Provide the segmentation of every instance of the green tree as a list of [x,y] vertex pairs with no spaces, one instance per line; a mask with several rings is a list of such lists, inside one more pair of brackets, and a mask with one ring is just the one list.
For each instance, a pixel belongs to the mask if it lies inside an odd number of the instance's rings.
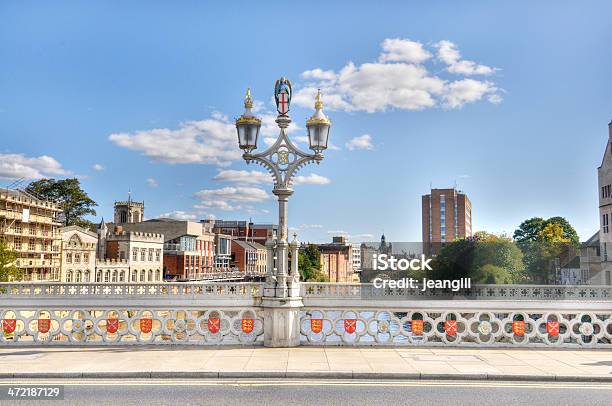
[[64,226],[77,225],[87,228],[91,227],[92,223],[83,217],[89,215],[95,216],[96,212],[94,208],[98,205],[88,195],[81,187],[80,182],[77,178],[72,178],[63,180],[47,179],[43,179],[31,182],[25,190],[42,198],[54,201],[60,204],[63,211],[61,215],[60,219]]
[[315,244],[308,244],[306,248],[299,251],[298,258],[298,266],[301,278],[303,281],[312,282],[324,282],[330,280],[321,271],[320,256],[320,252]]
[[10,248],[6,242],[0,239],[0,282],[6,282],[10,281],[19,280],[23,278],[22,271],[15,266],[15,262],[18,257],[18,254]]
[[530,282],[545,284],[551,282],[551,271],[555,260],[562,257],[565,261],[571,259],[572,254],[579,246],[579,238],[577,232],[565,218],[557,216],[546,220],[536,217],[523,221],[514,234],[514,238],[524,255],[524,260],[526,267],[526,273]]

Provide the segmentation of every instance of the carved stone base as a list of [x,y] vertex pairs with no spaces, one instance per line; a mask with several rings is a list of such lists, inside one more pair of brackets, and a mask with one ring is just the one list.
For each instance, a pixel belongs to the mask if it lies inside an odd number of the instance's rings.
[[264,297],[262,300],[262,305],[264,309],[264,346],[269,347],[295,347],[300,345],[300,310],[303,308],[302,297],[284,298],[268,298]]

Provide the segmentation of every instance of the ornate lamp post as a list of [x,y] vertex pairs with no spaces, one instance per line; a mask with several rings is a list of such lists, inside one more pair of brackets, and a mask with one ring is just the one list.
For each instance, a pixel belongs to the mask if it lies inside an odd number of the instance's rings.
[[[252,112],[253,102],[249,89],[244,100],[245,112],[236,121],[239,145],[244,152],[243,157],[247,163],[255,162],[265,167],[272,176],[274,184],[272,192],[278,198],[279,212],[278,224],[280,232],[276,239],[270,237],[266,243],[268,250],[268,267],[263,299],[265,307],[280,309],[292,309],[292,313],[298,317],[289,316],[288,326],[275,326],[273,335],[277,335],[277,330],[286,330],[281,335],[292,340],[297,336],[298,343],[291,341],[281,345],[274,345],[282,340],[278,337],[265,338],[266,345],[279,346],[290,346],[299,344],[299,309],[302,305],[299,295],[299,274],[297,264],[299,243],[295,235],[293,241],[289,245],[287,225],[287,210],[288,198],[293,194],[292,180],[298,169],[309,163],[319,163],[323,158],[322,152],[327,148],[331,121],[324,114],[320,90],[315,99],[315,113],[306,123],[310,148],[314,153],[306,153],[297,148],[289,139],[286,132],[291,120],[288,114],[291,102],[292,90],[291,82],[283,77],[276,81],[274,93],[278,114],[276,122],[280,129],[279,135],[274,144],[261,153],[252,153],[256,149],[261,122]],[[288,315],[280,315],[271,310],[269,322],[284,320]],[[293,260],[291,270],[288,269],[288,260],[289,248],[291,248]]]

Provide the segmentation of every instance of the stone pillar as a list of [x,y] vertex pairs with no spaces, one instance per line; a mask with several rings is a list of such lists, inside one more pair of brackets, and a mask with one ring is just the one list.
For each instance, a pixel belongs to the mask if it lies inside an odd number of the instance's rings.
[[295,347],[300,345],[300,311],[303,307],[302,297],[273,298],[267,297],[262,297],[262,304],[264,311],[264,346],[269,347]]

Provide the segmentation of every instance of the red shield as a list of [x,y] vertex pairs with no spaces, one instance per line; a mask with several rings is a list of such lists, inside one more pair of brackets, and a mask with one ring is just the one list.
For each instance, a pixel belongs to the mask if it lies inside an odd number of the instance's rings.
[[560,327],[559,322],[555,321],[548,321],[546,325],[546,330],[550,337],[558,336],[560,329]]
[[322,330],[323,324],[323,320],[321,319],[310,319],[311,329],[312,332],[315,333],[320,333]]
[[344,328],[347,333],[351,334],[355,332],[356,330],[356,319],[345,319],[344,322]]
[[444,324],[444,328],[447,335],[454,336],[456,335],[457,331],[457,321],[455,320],[446,320]]
[[142,333],[150,333],[152,330],[152,319],[150,318],[141,318],[140,321],[140,329]]
[[525,323],[526,322],[518,320],[520,321],[514,321],[512,324],[512,330],[515,335],[519,336],[523,336],[525,332]]
[[2,322],[2,327],[5,333],[12,333],[15,331],[16,327],[16,319],[4,319]]
[[421,335],[422,334],[424,329],[424,325],[423,320],[412,320],[411,325],[412,332],[417,335]]
[[209,318],[207,322],[207,326],[209,331],[214,334],[215,333],[219,332],[220,328],[220,319],[218,318]]
[[112,334],[117,332],[117,331],[119,327],[119,320],[116,318],[108,318],[106,322],[106,326],[107,332]]
[[252,319],[242,319],[242,321],[241,326],[244,333],[248,333],[247,334],[252,332],[254,328],[254,320]]
[[45,333],[49,332],[50,328],[50,319],[38,319],[38,331],[41,333]]

